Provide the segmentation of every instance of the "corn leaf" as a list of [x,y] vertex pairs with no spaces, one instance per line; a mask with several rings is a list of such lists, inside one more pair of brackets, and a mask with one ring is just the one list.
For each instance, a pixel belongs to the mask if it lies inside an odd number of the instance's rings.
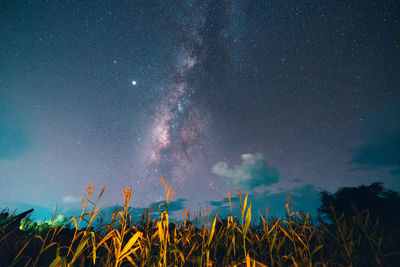
[[312,256],[324,246],[323,244],[322,244],[318,246],[314,248],[314,249],[311,254],[311,256]]
[[123,255],[135,244],[137,240],[142,234],[141,232],[136,232],[130,239],[123,249],[121,253],[121,255]]
[[[249,228],[251,220],[251,204],[250,204],[248,209],[246,215],[245,223],[243,231],[243,235],[247,235],[246,234]],[[247,199],[247,194],[246,197]]]
[[58,265],[65,266],[61,263],[63,263],[63,260],[61,256],[57,256],[49,266],[50,267],[55,267],[60,266]]
[[71,263],[74,263],[79,256],[81,254],[89,239],[89,236],[85,236],[87,237],[82,238],[79,244],[72,260]]
[[215,230],[216,221],[217,217],[215,217],[213,222],[210,235],[207,245],[209,247],[213,237]]

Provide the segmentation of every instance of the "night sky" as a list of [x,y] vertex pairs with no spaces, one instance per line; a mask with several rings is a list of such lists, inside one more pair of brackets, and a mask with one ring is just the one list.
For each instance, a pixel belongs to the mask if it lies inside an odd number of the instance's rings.
[[357,186],[377,181],[396,191],[400,191],[400,49],[396,47],[400,36],[400,1],[270,1],[266,0],[186,1],[20,1],[2,0],[0,4],[0,207],[35,206],[53,210],[57,204],[63,213],[78,207],[83,191],[93,182],[99,190],[105,186],[104,207],[122,203],[122,190],[125,185],[133,186],[133,206],[140,207],[165,199],[165,191],[160,179],[162,175],[176,192],[173,209],[189,208],[193,212],[208,205],[222,214],[227,211],[227,191],[235,195],[238,188],[248,194],[254,208],[262,210],[269,206],[273,214],[283,212],[286,198],[290,192],[296,208],[315,214],[321,190],[334,191],[343,186]]

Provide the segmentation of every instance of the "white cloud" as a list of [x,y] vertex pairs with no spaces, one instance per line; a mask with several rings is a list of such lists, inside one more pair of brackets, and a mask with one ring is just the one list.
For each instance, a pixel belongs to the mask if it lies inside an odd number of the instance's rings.
[[81,198],[74,196],[70,195],[68,196],[64,196],[63,199],[63,203],[66,204],[76,204],[80,202],[81,202]]
[[247,189],[252,189],[258,186],[263,185],[270,185],[278,182],[279,178],[279,174],[276,168],[269,166],[267,161],[264,155],[260,153],[254,154],[241,154],[242,163],[233,167],[229,167],[226,162],[220,162],[212,167],[212,173],[217,175],[226,179],[227,183],[241,186]]

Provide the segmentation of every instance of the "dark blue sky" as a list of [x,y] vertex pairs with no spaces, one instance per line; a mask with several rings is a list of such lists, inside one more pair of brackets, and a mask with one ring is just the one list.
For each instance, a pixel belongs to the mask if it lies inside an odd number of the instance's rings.
[[51,209],[58,205],[65,211],[76,207],[84,189],[93,182],[99,188],[106,187],[105,206],[121,202],[123,185],[131,184],[134,190],[133,205],[141,208],[165,198],[160,175],[174,187],[179,206],[195,210],[213,200],[214,207],[223,210],[227,191],[236,192],[238,187],[250,195],[254,207],[262,210],[269,204],[273,212],[279,213],[290,191],[297,207],[315,214],[320,190],[334,191],[342,186],[354,186],[380,181],[393,190],[400,191],[400,50],[395,47],[400,35],[400,3],[396,1],[175,1],[61,1],[0,1],[0,143],[0,205],[12,207],[24,203]]

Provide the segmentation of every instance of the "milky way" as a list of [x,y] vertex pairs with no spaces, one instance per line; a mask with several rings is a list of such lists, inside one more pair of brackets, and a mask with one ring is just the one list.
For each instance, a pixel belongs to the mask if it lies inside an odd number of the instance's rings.
[[168,179],[175,183],[182,184],[187,177],[186,172],[190,166],[196,164],[193,160],[201,151],[204,147],[205,138],[207,130],[208,119],[206,110],[199,104],[193,101],[193,96],[196,92],[197,87],[195,74],[201,71],[203,61],[206,56],[206,52],[203,44],[203,38],[200,33],[202,28],[206,22],[205,12],[207,5],[203,3],[199,5],[195,4],[185,11],[188,19],[182,27],[182,33],[185,39],[177,50],[175,55],[174,70],[171,83],[166,86],[166,92],[159,103],[156,103],[156,109],[153,120],[149,132],[149,138],[145,156],[147,163],[146,171],[149,176],[153,174],[158,178],[160,173],[169,176]]

